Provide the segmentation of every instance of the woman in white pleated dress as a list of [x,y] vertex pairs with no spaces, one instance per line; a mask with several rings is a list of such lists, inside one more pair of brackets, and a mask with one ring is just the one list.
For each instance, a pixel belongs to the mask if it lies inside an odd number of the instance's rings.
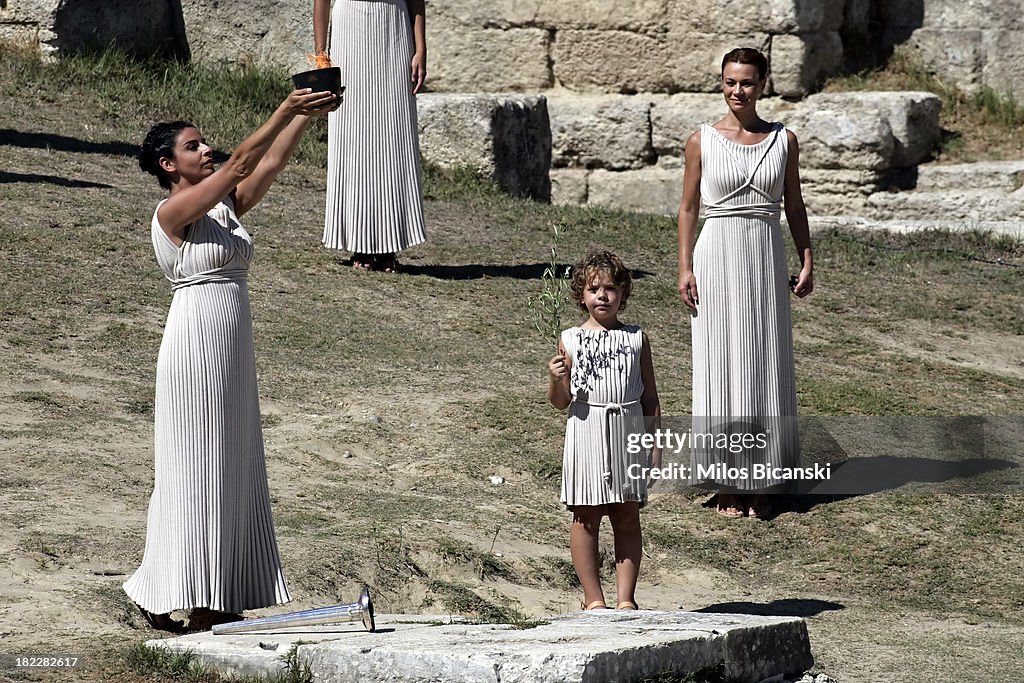
[[415,96],[426,78],[425,0],[333,0],[313,0],[314,47],[316,54],[327,54],[340,69],[345,90],[345,106],[329,117],[327,189],[323,243],[328,248],[351,251],[353,267],[394,273],[398,268],[396,253],[425,241],[416,102]]
[[[800,458],[796,418],[796,396],[789,294],[805,298],[813,289],[812,251],[807,219],[800,186],[797,137],[780,123],[770,123],[759,117],[755,106],[767,83],[768,61],[754,48],[736,48],[725,55],[722,64],[722,90],[728,109],[726,117],[693,133],[686,142],[683,190],[678,222],[679,293],[692,312],[693,397],[694,434],[712,433],[729,439],[730,448],[694,448],[691,473],[693,482],[718,486],[718,512],[727,517],[767,517],[772,510],[767,494],[784,482],[773,476],[755,480],[756,463],[773,469],[796,466]],[[793,283],[789,280],[780,219],[783,204],[789,226],[802,266]],[[705,204],[705,222],[694,244],[701,202]],[[739,476],[725,474],[730,466]],[[697,466],[708,468],[701,477]]]
[[155,403],[155,483],[148,510],[146,545],[142,564],[123,586],[153,628],[182,633],[186,625],[170,617],[173,611],[190,610],[188,630],[208,630],[213,624],[240,619],[240,612],[290,601],[281,567],[271,514],[260,419],[247,274],[253,252],[252,241],[238,219],[260,201],[293,152],[312,115],[325,114],[337,107],[340,101],[330,92],[313,93],[292,91],[265,124],[247,138],[218,170],[214,166],[212,149],[194,126],[184,121],[157,124],[148,133],[138,160],[143,170],[155,175],[169,196],[158,204],[150,228],[157,260],[174,291],[157,363]]

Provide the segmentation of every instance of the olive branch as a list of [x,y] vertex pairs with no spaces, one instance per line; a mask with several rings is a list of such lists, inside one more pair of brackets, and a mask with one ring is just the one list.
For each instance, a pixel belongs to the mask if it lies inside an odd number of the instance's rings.
[[560,222],[551,225],[552,236],[549,261],[541,276],[542,285],[540,294],[535,297],[530,296],[527,301],[530,317],[534,326],[543,337],[557,344],[561,332],[563,311],[570,287],[570,266],[561,267],[558,262],[558,252],[559,240],[567,228]]

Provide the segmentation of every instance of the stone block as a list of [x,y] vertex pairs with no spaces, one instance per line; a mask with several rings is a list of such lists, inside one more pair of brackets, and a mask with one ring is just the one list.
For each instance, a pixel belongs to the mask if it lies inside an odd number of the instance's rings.
[[932,93],[922,92],[875,92],[861,94],[865,98],[870,98],[871,106],[877,107],[886,117],[894,139],[894,150],[890,168],[903,168],[915,166],[929,159],[934,151],[941,134],[939,119],[942,103],[940,98]]
[[838,71],[843,62],[843,43],[837,31],[817,32],[818,33],[778,35],[773,38],[771,48],[771,91],[785,97],[801,97],[816,90],[825,79]]
[[609,609],[599,614],[582,612],[550,619],[534,628],[517,629],[501,624],[452,624],[443,619],[398,615],[378,615],[379,633],[366,633],[343,625],[230,636],[214,636],[208,633],[148,641],[148,645],[176,652],[191,651],[201,663],[223,674],[259,674],[270,677],[283,672],[282,656],[295,646],[297,660],[308,665],[313,681],[376,683],[400,681],[459,681],[465,683],[591,683],[648,679],[670,672],[682,679],[707,669],[721,670],[724,679],[741,683],[755,683],[805,671],[813,664],[806,627],[799,618],[643,610],[629,613]]
[[650,104],[646,98],[614,95],[585,96],[571,96],[559,95],[549,97],[548,105],[551,124],[552,148],[552,161],[554,166],[621,169],[642,167],[654,159],[650,146]]
[[809,97],[791,111],[785,113],[784,122],[799,138],[801,167],[866,170],[881,172],[889,168],[894,154],[895,143],[886,114],[874,108],[870,100],[860,97],[861,93],[844,93],[833,95],[817,95]]
[[102,48],[113,44],[130,53],[145,56],[188,56],[181,18],[174,5],[163,0],[137,0],[133,2],[97,2],[89,0],[17,0],[10,2],[0,1],[0,36],[20,42],[38,42],[41,55],[48,56],[58,53],[73,53],[92,48]]
[[1024,65],[1020,57],[1021,49],[1024,44],[1024,28],[1015,30],[992,30],[983,32],[983,47],[986,58],[982,71],[982,80],[984,84],[998,93],[1013,95],[1018,103],[1024,105]]
[[558,205],[582,205],[587,203],[588,191],[588,177],[591,171],[584,169],[556,168],[549,171],[551,186],[551,203]]
[[528,28],[503,30],[499,29],[469,27],[453,23],[428,20],[428,85],[432,91],[467,92],[533,91],[546,89],[552,86],[552,75],[549,60],[550,32],[542,29]]
[[726,106],[721,95],[681,93],[675,95],[652,98],[651,119],[651,138],[653,150],[658,155],[659,161],[663,156],[676,157],[683,157],[687,138],[704,123],[712,123],[722,118],[726,112]]
[[858,215],[862,213],[868,196],[878,190],[880,177],[876,172],[860,170],[801,168],[801,188],[808,215],[815,216],[840,215]]
[[553,29],[614,29],[637,30],[656,28],[664,23],[668,0],[632,0],[627,7],[616,0],[589,0],[583,8],[580,4],[559,0],[450,0],[430,6],[428,10],[431,17],[453,20],[468,26],[500,28],[527,27]]
[[[973,90],[982,84],[982,73],[986,59],[984,51],[982,30],[955,30],[923,28],[914,31],[904,43],[904,48],[910,50],[916,58],[929,65],[940,78],[950,81],[967,90]],[[898,37],[890,34],[887,40],[892,41]]]
[[592,171],[588,179],[588,204],[613,208],[677,216],[681,197],[683,169],[651,167],[643,169],[617,172],[600,169]]
[[553,52],[555,82],[568,89],[581,92],[608,92],[627,93],[650,92],[713,91],[719,87],[722,56],[737,45],[765,46],[769,42],[767,34],[709,34],[679,28],[668,32],[639,33],[623,31],[567,30],[557,32]]
[[769,30],[775,34],[788,33],[830,32],[837,31],[842,27],[846,0],[771,0],[768,4],[770,9]]
[[444,168],[469,167],[476,172],[493,178],[502,189],[513,195],[548,201],[551,193],[548,171],[551,164],[551,140],[546,99],[542,96],[510,95],[484,95],[425,93],[417,98],[421,154],[426,161]]
[[188,42],[194,59],[203,62],[219,62],[231,64],[248,63],[277,67],[292,72],[309,69],[305,56],[313,51],[312,6],[273,0],[265,0],[208,2],[204,0],[180,0]]
[[649,34],[615,30],[559,30],[556,35],[553,52],[555,81],[571,90],[583,92],[618,92],[623,93],[671,91],[676,89],[677,76],[674,72],[675,56],[665,34]]
[[1024,184],[1024,160],[983,162],[956,164],[928,165],[919,166],[915,171],[914,181],[910,186],[920,190],[941,190],[958,191],[966,188],[996,190],[1009,193],[1020,190]]

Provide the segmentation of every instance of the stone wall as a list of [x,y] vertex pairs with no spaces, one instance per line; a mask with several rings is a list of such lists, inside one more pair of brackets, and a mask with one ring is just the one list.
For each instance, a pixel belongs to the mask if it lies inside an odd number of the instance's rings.
[[104,47],[114,42],[128,51],[148,55],[173,56],[186,60],[189,56],[179,0],[0,0],[0,39],[22,44],[37,44],[43,57],[62,52],[74,52],[93,47]]
[[[846,62],[876,59],[898,44],[908,44],[941,75],[968,89],[984,84],[1024,100],[1024,62],[1015,55],[1024,41],[1024,15],[1020,3],[1001,0],[579,0],[444,0],[428,3],[429,89],[444,92],[533,92],[564,89],[580,93],[652,93],[707,92],[715,89],[721,54],[738,45],[755,45],[770,54],[774,72],[770,92],[796,98],[813,91],[823,79],[838,72]],[[298,70],[312,46],[311,0],[0,0],[0,37],[39,42],[44,53],[76,49],[84,43],[116,41],[132,50],[189,55],[200,61],[249,61]]]

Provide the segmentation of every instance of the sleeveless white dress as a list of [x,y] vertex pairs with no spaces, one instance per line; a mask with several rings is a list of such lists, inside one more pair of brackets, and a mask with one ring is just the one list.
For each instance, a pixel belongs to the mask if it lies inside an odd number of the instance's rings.
[[640,401],[644,388],[641,372],[642,330],[633,324],[612,330],[591,330],[575,327],[562,331],[561,342],[572,363],[570,387],[573,398],[568,410],[563,456],[561,502],[567,506],[589,506],[628,502],[645,502],[647,498],[646,480],[639,476],[631,478],[629,474],[647,466],[647,454],[642,448],[631,454],[627,439],[631,433],[644,433],[643,411]]
[[706,217],[694,250],[693,267],[699,294],[697,313],[691,319],[693,362],[692,406],[694,433],[747,433],[755,435],[754,447],[734,448],[726,452],[697,447],[692,450],[691,481],[759,490],[782,483],[772,478],[754,481],[753,477],[697,476],[699,465],[726,464],[753,473],[757,463],[779,468],[797,466],[800,453],[796,417],[796,396],[788,272],[780,220],[785,169],[788,156],[788,136],[783,124],[776,123],[765,140],[748,146],[727,139],[709,124],[701,127],[701,195]]
[[405,0],[335,0],[331,17],[330,56],[340,68],[345,89],[343,105],[328,116],[328,149],[327,190],[323,244],[329,248],[372,254],[395,253],[425,241],[416,99],[411,92],[410,65],[414,47],[410,17]]
[[201,607],[235,613],[289,601],[273,527],[264,458],[247,279],[247,272],[253,253],[251,238],[240,224],[228,197],[192,225],[181,248],[174,245],[153,216],[151,234],[158,262],[174,291],[157,363],[155,406],[155,484],[149,507],[145,551],[141,566],[123,585],[126,592],[138,605],[156,614]]

